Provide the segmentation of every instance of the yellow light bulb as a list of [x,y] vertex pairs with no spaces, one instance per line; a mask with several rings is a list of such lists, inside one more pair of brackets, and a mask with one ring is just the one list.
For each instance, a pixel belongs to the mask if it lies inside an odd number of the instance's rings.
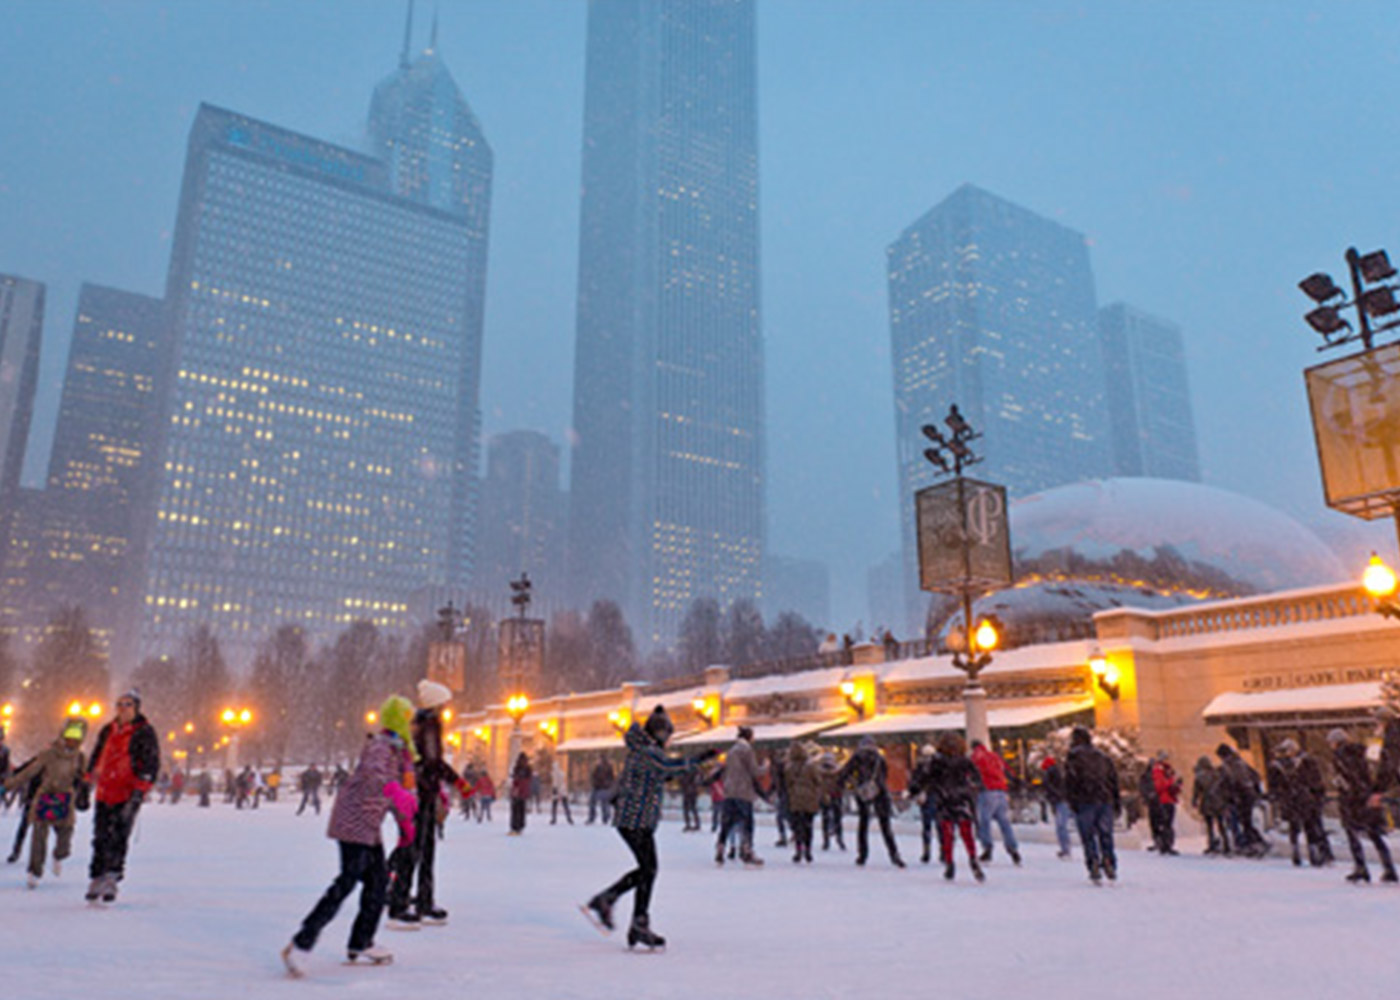
[[1367,593],[1374,598],[1380,599],[1389,597],[1395,594],[1397,590],[1397,574],[1374,552],[1363,574],[1363,586]]

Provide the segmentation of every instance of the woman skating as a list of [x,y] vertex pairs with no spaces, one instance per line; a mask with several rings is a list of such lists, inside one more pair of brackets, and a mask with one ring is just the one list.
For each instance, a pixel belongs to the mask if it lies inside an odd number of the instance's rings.
[[665,947],[665,939],[651,930],[649,922],[649,905],[659,866],[655,843],[655,830],[660,818],[664,781],[717,756],[715,750],[707,750],[690,759],[671,757],[664,748],[674,728],[663,706],[657,705],[643,726],[634,721],[625,735],[627,756],[619,782],[613,818],[614,824],[636,859],[636,867],[583,906],[583,912],[606,933],[614,929],[613,909],[618,899],[628,891],[635,890],[633,915],[627,938],[629,947],[641,944],[648,948]]

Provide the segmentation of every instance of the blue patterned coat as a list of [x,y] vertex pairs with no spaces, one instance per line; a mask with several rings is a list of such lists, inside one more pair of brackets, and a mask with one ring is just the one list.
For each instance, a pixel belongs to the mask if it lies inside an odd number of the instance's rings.
[[699,760],[671,756],[635,721],[624,736],[628,752],[617,787],[613,824],[618,828],[654,830],[659,822],[665,781],[698,766]]

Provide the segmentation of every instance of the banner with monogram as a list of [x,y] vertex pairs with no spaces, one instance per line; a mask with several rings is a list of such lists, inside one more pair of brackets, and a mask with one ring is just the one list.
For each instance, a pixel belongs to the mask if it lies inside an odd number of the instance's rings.
[[985,590],[1009,586],[1012,580],[1007,498],[1005,487],[964,477],[926,488],[916,493],[915,500],[921,590],[959,593],[964,589]]
[[1389,516],[1400,506],[1400,344],[1390,344],[1307,369],[1305,375],[1327,505],[1343,512],[1370,519]]

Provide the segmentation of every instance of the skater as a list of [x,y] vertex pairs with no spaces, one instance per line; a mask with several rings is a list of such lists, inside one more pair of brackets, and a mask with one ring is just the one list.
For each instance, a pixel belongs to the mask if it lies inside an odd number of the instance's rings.
[[296,813],[299,817],[309,804],[314,808],[315,814],[319,816],[321,806],[320,797],[320,789],[323,781],[321,773],[314,763],[301,773],[298,782],[302,797]]
[[1344,729],[1333,729],[1326,736],[1334,755],[1334,779],[1338,788],[1339,810],[1354,864],[1353,870],[1345,880],[1354,883],[1369,883],[1370,877],[1361,840],[1363,833],[1372,843],[1383,866],[1382,882],[1393,883],[1397,881],[1397,875],[1389,849],[1384,838],[1384,817],[1376,793],[1376,784],[1371,774],[1364,746],[1349,739]]
[[816,749],[795,740],[789,745],[786,763],[782,771],[794,845],[793,861],[811,863],[814,819],[820,807],[821,789],[823,780],[817,766]]
[[753,852],[754,828],[754,801],[758,796],[759,781],[767,771],[767,765],[759,766],[752,746],[753,730],[747,726],[740,726],[737,731],[737,739],[727,753],[723,770],[724,799],[722,824],[716,847],[716,863],[722,865],[725,859],[725,846],[732,832],[738,831],[740,838],[740,859],[748,866],[761,866],[764,861]]
[[86,732],[86,723],[81,719],[69,719],[54,743],[4,782],[7,791],[33,779],[38,779],[37,792],[31,798],[28,809],[32,834],[27,880],[28,889],[35,889],[43,875],[50,828],[56,833],[56,844],[53,856],[53,873],[56,878],[61,873],[62,861],[69,857],[81,792],[85,790],[82,779],[85,769],[85,760],[80,748]]
[[1063,860],[1068,859],[1072,856],[1070,832],[1071,810],[1066,798],[1064,768],[1062,764],[1048,753],[1041,762],[1042,781],[1041,786],[1045,801],[1053,816],[1058,847],[1057,857]]
[[526,815],[532,786],[533,770],[526,754],[521,751],[515,762],[510,781],[510,828],[507,835],[518,836],[522,835],[526,826]]
[[1075,813],[1087,870],[1092,881],[1097,884],[1105,876],[1111,881],[1116,880],[1117,872],[1112,822],[1121,813],[1121,799],[1117,771],[1110,757],[1093,745],[1089,730],[1081,726],[1073,730],[1066,768],[1066,796]]
[[197,789],[199,797],[198,806],[204,808],[210,807],[210,802],[214,784],[212,776],[207,770],[201,772],[197,780]]
[[980,860],[984,863],[991,861],[994,847],[991,826],[994,820],[1000,830],[1004,847],[1015,865],[1020,865],[1021,861],[1016,837],[1010,821],[1007,779],[1004,762],[979,740],[973,740],[970,758],[980,774],[982,786],[977,799],[977,831],[982,850]]
[[[7,863],[12,864],[18,861],[28,832],[30,821],[30,804],[37,793],[39,782],[39,776],[35,775],[26,783],[17,784],[12,794],[19,800],[20,816],[11,851],[7,857]],[[27,768],[33,758],[21,765],[20,770]]]
[[593,824],[600,814],[602,823],[606,826],[610,821],[614,775],[613,769],[606,758],[601,758],[590,773],[590,787],[589,810],[587,824]]
[[1226,818],[1230,826],[1236,852],[1251,857],[1261,857],[1267,853],[1268,845],[1253,823],[1253,812],[1260,796],[1260,780],[1256,771],[1229,745],[1222,743],[1217,748],[1217,756],[1220,761],[1220,772],[1228,803]]
[[1153,829],[1154,842],[1158,853],[1164,856],[1174,856],[1178,854],[1175,848],[1175,832],[1174,828],[1176,808],[1179,802],[1182,782],[1171,765],[1167,751],[1160,750],[1148,769],[1150,777],[1155,809],[1155,823]]
[[[438,802],[448,788],[455,787],[462,796],[471,792],[443,756],[442,709],[451,699],[451,689],[425,678],[417,686],[419,709],[413,716],[410,736],[416,753],[415,772],[417,803],[414,824],[416,836],[394,850],[389,860],[391,879],[388,897],[389,920],[400,927],[411,927],[423,923],[440,925],[447,921],[448,912],[436,904],[434,874]],[[416,873],[417,891],[410,897]]]
[[869,735],[862,737],[857,750],[837,774],[837,784],[843,786],[849,783],[855,790],[858,816],[856,865],[862,866],[866,863],[869,851],[869,826],[872,812],[878,822],[891,864],[898,868],[904,868],[891,826],[892,803],[887,783],[887,765],[873,738]]
[[91,772],[85,779],[93,786],[96,803],[94,810],[92,853],[89,867],[90,881],[86,895],[88,901],[112,902],[116,897],[118,884],[123,878],[129,840],[144,796],[154,785],[159,773],[159,743],[154,729],[141,713],[139,692],[132,688],[118,698],[116,705],[117,717],[100,730],[90,761]]
[[1275,757],[1267,769],[1269,793],[1279,817],[1287,826],[1293,866],[1303,865],[1298,834],[1303,833],[1307,843],[1309,864],[1315,868],[1327,862],[1330,853],[1322,820],[1322,807],[1326,797],[1325,787],[1319,766],[1311,756],[1301,751],[1297,741],[1286,737],[1275,746]]
[[823,841],[822,850],[827,852],[833,839],[841,851],[846,851],[843,832],[844,790],[836,781],[840,766],[834,753],[828,750],[823,752],[818,761],[818,768],[822,778],[822,794],[820,808]]
[[551,826],[557,822],[558,812],[562,809],[568,825],[573,825],[570,807],[567,772],[561,760],[556,756],[551,765]]
[[1226,819],[1228,808],[1228,790],[1221,774],[1213,764],[1209,756],[1203,755],[1197,759],[1193,774],[1192,803],[1205,823],[1208,837],[1208,846],[1203,853],[1207,855],[1219,854],[1229,857],[1232,853],[1231,838]]
[[790,812],[787,800],[787,789],[784,772],[785,763],[781,756],[774,754],[769,759],[769,794],[773,797],[775,822],[778,837],[773,846],[786,847],[788,843],[788,828],[790,824]]
[[651,929],[649,918],[650,901],[659,866],[655,842],[655,830],[660,818],[665,778],[699,766],[716,755],[714,750],[707,750],[690,759],[673,757],[664,750],[674,728],[664,707],[658,704],[643,725],[633,721],[623,740],[628,752],[618,784],[618,794],[614,811],[614,824],[636,859],[636,867],[586,903],[582,909],[605,933],[614,929],[613,910],[619,897],[635,889],[632,920],[627,937],[629,949],[639,944],[650,949],[665,947],[665,939]]
[[488,771],[484,770],[473,785],[473,793],[471,801],[475,802],[477,808],[476,817],[477,823],[492,821],[491,807],[496,797],[496,789]]
[[699,832],[702,828],[698,806],[698,800],[701,786],[704,779],[700,771],[685,771],[679,780],[682,802],[683,824],[683,832]]
[[934,780],[936,748],[931,744],[924,744],[919,751],[919,758],[910,776],[908,792],[912,799],[918,804],[920,812],[922,851],[920,858],[922,864],[928,864],[931,859],[931,850],[934,832],[937,827],[938,801]]
[[373,942],[385,901],[387,874],[380,829],[385,813],[392,807],[399,825],[401,844],[412,842],[415,832],[413,822],[416,802],[403,783],[412,781],[413,761],[408,729],[414,708],[406,698],[391,695],[377,713],[383,728],[366,740],[357,768],[335,795],[327,835],[338,842],[341,871],[281,953],[289,974],[296,977],[304,974],[306,958],[322,932],[358,883],[361,887],[359,910],[351,929],[347,949],[347,960],[384,964],[392,961],[392,954]]
[[981,788],[980,776],[975,766],[965,754],[965,745],[962,735],[956,732],[946,732],[938,739],[937,752],[931,764],[933,793],[938,805],[937,813],[940,845],[940,857],[944,866],[944,878],[951,881],[956,875],[954,837],[956,833],[964,843],[971,871],[978,882],[985,881],[985,874],[980,865],[974,841],[973,826],[975,820],[977,795]]

